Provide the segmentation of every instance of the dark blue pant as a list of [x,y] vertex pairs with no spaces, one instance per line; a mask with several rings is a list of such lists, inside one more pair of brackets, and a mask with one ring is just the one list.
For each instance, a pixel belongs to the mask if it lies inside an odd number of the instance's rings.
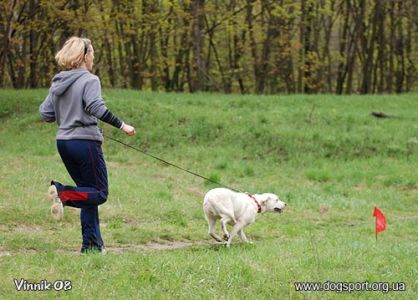
[[107,200],[108,192],[108,186],[106,165],[101,148],[101,142],[88,140],[57,140],[57,147],[60,155],[69,173],[77,186],[68,186],[55,182],[59,196],[64,205],[79,208],[81,209],[80,216],[83,241],[82,246],[82,250],[93,249],[103,249],[103,241],[101,235],[99,222],[98,205],[102,204]]

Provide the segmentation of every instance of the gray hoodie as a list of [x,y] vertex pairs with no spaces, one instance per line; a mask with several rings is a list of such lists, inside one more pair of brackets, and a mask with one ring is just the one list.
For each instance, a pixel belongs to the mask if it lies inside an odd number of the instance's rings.
[[80,68],[58,73],[52,80],[52,84],[48,95],[44,101],[40,106],[39,111],[43,120],[47,122],[52,122],[56,121],[59,127],[56,137],[57,140],[84,139],[91,140],[103,141],[103,137],[101,131],[98,127],[98,118],[101,118],[107,110],[101,94],[101,87],[99,78],[85,69]]

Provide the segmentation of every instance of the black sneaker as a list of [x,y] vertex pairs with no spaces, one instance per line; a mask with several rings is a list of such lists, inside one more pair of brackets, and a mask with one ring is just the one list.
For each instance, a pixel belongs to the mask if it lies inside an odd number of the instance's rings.
[[95,246],[92,246],[88,247],[82,247],[80,251],[82,255],[83,254],[89,254],[100,253],[104,255],[106,254],[106,251],[104,247]]

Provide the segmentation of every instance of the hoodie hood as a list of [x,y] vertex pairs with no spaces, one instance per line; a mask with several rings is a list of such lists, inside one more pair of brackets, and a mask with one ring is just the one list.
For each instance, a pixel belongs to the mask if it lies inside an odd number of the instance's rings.
[[86,69],[80,68],[79,69],[75,69],[67,71],[63,71],[54,76],[51,86],[50,91],[53,94],[59,96],[65,93],[70,86],[78,79],[82,76],[87,73],[90,73]]

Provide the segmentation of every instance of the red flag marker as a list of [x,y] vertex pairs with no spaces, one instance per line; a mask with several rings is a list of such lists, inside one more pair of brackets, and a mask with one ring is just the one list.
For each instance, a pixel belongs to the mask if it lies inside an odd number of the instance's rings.
[[374,207],[373,215],[376,219],[376,239],[377,241],[377,236],[379,232],[383,232],[385,230],[386,226],[386,219],[383,213],[376,207]]

